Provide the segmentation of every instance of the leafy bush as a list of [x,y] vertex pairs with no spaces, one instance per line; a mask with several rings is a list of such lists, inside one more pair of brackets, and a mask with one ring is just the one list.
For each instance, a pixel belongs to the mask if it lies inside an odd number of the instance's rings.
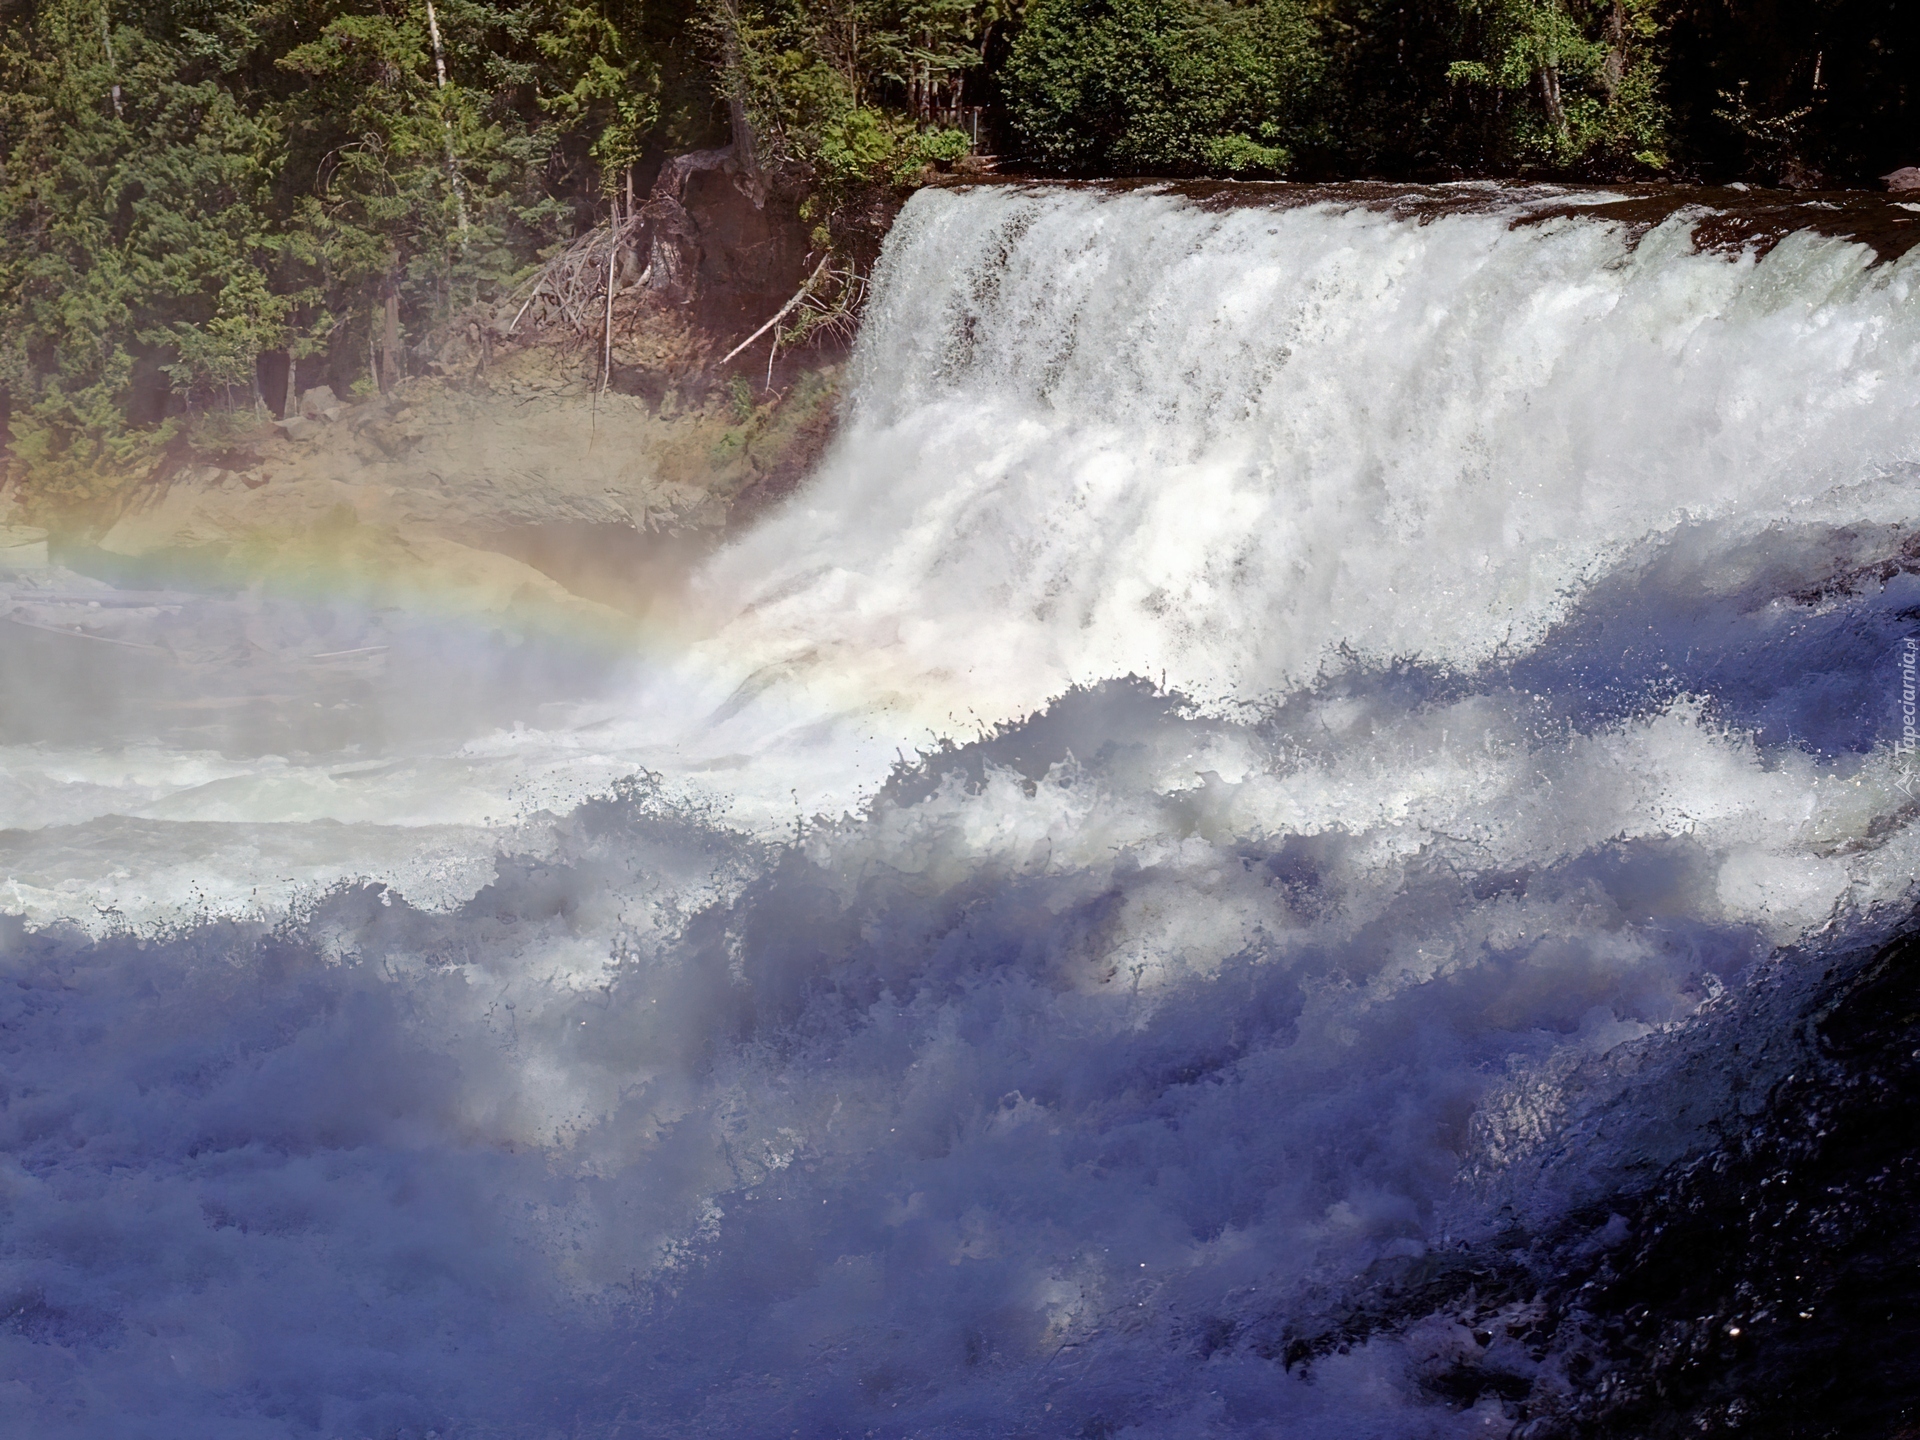
[[1660,96],[1660,14],[1666,0],[1460,0],[1464,47],[1474,53],[1451,64],[1448,75],[1458,84],[1498,92],[1505,101],[1503,146],[1512,162],[1558,168],[1615,168],[1628,161],[1655,171],[1668,165],[1667,110]]
[[[607,9],[565,0],[440,0],[436,46],[422,5],[343,0],[211,0],[108,8],[92,0],[20,0],[0,32],[0,376],[14,435],[13,468],[37,498],[65,505],[112,498],[189,416],[226,405],[252,411],[257,360],[265,351],[291,354],[305,384],[329,382],[344,393],[362,375],[389,296],[416,339],[436,320],[497,292],[576,225],[573,197],[635,159],[646,132],[679,137],[690,100],[670,50],[643,27],[614,24]],[[711,102],[703,90],[691,101],[705,117]]]
[[951,161],[966,153],[970,142],[957,131],[929,123],[941,102],[956,98],[964,75],[982,65],[985,38],[1006,19],[1001,0],[709,0],[707,27],[724,89],[738,100],[743,118],[752,126],[759,162],[833,198],[859,188],[910,183],[930,163]]
[[884,182],[909,185],[931,164],[950,163],[967,153],[971,145],[965,133],[950,129],[926,129],[874,107],[864,106],[846,113],[823,128],[815,150],[819,173],[815,179],[830,187]]
[[1261,0],[1243,5],[1216,0],[1036,0],[1002,76],[1010,112],[1026,153],[1042,163],[1077,170],[1113,169],[1174,173],[1281,173],[1289,167],[1316,86],[1325,68],[1316,20],[1302,0]]
[[658,158],[745,138],[769,190],[798,201],[814,246],[827,249],[890,211],[868,201],[966,153],[968,138],[940,122],[963,100],[1011,123],[1002,135],[1028,164],[1061,171],[1217,175],[1543,173],[1612,178],[1683,168],[1799,184],[1837,175],[1860,181],[1913,161],[1915,43],[1887,0],[1831,0],[1795,7],[1642,0],[726,0],[436,0],[433,26],[423,0],[9,0],[0,38],[0,405],[13,433],[11,470],[44,497],[83,503],[112,498],[185,423],[225,404],[252,413],[259,356],[292,356],[302,384],[361,391],[391,303],[404,339],[510,286]]

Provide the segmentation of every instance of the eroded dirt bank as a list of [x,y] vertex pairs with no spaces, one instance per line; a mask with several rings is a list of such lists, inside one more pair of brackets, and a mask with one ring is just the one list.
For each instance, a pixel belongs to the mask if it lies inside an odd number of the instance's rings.
[[289,418],[186,443],[105,524],[53,533],[54,557],[85,570],[136,584],[175,583],[184,577],[357,592],[377,604],[430,600],[439,607],[486,613],[562,612],[615,625],[643,617],[693,560],[801,478],[827,443],[836,415],[842,361],[808,351],[767,376],[718,378],[706,365],[717,339],[685,331],[626,337],[612,386],[601,392],[595,356],[547,343],[475,338],[449,347],[441,374],[405,380],[389,396],[345,401],[315,386]]

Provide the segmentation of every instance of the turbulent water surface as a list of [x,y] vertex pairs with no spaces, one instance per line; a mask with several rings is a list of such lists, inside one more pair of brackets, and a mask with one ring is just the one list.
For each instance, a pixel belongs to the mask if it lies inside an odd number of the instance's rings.
[[1763,1434],[1890,1438],[1914,1418],[1916,993],[1904,937],[1919,853],[1913,744],[1920,607],[1920,263],[1885,238],[1920,219],[1877,201],[1874,244],[1780,204],[1762,237],[1701,206],[1544,191],[1239,193],[992,187],[917,195],[887,241],[840,439],[810,485],[707,565],[641,654],[272,592],[132,591],[61,571],[14,576],[0,635],[0,1431],[44,1437],[1394,1437]]

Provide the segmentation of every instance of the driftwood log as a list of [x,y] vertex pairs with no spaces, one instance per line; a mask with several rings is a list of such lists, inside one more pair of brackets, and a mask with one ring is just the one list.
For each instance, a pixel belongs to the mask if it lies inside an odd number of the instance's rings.
[[[757,329],[720,360],[719,364],[724,367],[761,337],[776,326],[804,301],[826,269],[831,256],[830,252],[823,256],[796,294],[770,319]],[[779,336],[775,337],[774,348],[776,352],[779,347]]]

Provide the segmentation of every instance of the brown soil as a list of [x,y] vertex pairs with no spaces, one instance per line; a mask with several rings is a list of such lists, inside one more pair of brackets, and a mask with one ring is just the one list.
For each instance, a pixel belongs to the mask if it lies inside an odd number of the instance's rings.
[[118,562],[221,573],[225,578],[357,588],[370,598],[491,612],[564,611],[616,625],[642,619],[727,532],[797,486],[830,439],[838,409],[841,363],[812,351],[784,358],[767,389],[764,354],[754,377],[713,378],[710,352],[722,341],[665,311],[650,322],[618,326],[611,385],[601,391],[597,353],[547,340],[456,335],[443,351],[439,375],[406,380],[389,396],[309,404],[314,417],[195,437],[134,496],[91,546]]

